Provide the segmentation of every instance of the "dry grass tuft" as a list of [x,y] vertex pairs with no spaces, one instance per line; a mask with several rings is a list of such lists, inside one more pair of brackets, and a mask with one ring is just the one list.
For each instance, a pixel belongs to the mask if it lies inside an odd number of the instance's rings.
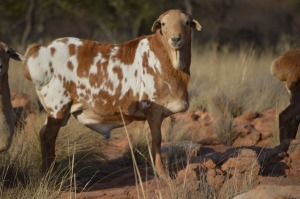
[[191,69],[192,73],[190,87],[191,108],[196,107],[211,113],[218,121],[215,126],[217,132],[221,140],[225,143],[230,144],[232,140],[231,124],[233,119],[246,111],[256,111],[260,112],[272,108],[280,110],[287,106],[288,100],[288,95],[283,84],[273,77],[270,73],[270,65],[276,56],[267,51],[258,54],[254,49],[245,49],[238,52],[218,52],[215,50],[198,51],[198,56],[194,56]]

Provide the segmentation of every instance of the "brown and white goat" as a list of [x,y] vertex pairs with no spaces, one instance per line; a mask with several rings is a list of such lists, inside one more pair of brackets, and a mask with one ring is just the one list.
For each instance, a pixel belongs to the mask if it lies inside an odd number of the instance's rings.
[[14,122],[15,124],[14,114],[11,102],[9,85],[8,82],[8,78],[9,62],[10,58],[12,58],[16,60],[21,61],[22,56],[14,51],[13,49],[7,47],[7,45],[1,42],[0,43],[0,152],[2,152],[8,150],[11,144],[12,137],[14,132]]
[[161,124],[164,118],[173,114],[187,110],[189,106],[188,99],[187,87],[190,76],[191,50],[191,36],[192,28],[201,29],[200,24],[188,14],[180,10],[169,10],[161,15],[154,23],[152,29],[154,34],[137,38],[122,44],[108,44],[74,38],[60,38],[44,46],[34,44],[28,47],[23,64],[25,76],[34,83],[40,100],[48,114],[46,123],[40,132],[40,136],[42,156],[42,167],[47,170],[55,158],[55,142],[59,129],[66,124],[71,114],[75,116],[79,122],[109,138],[111,130],[123,126],[122,115],[124,116],[125,125],[135,120],[147,120],[150,127],[152,138],[152,153],[156,169],[159,174],[165,173],[161,159]]
[[284,110],[279,114],[279,120],[280,140],[281,143],[285,139],[294,139],[296,136],[300,122],[300,48],[296,49],[293,49],[285,53],[278,58],[272,63],[271,68],[271,73],[281,81],[285,83],[290,95],[290,105]]

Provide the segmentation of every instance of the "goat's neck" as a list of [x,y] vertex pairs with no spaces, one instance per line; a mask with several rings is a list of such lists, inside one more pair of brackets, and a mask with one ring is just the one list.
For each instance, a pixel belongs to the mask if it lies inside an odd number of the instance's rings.
[[13,122],[14,118],[13,113],[12,103],[11,105],[10,91],[8,83],[8,75],[4,75],[1,79],[0,86],[0,113],[4,115],[4,116],[8,122]]
[[184,55],[187,56],[186,59],[185,63],[186,63],[185,67],[183,70],[177,69],[174,68],[169,52],[165,50],[165,48],[162,42],[158,39],[156,35],[154,34],[150,39],[150,48],[155,54],[159,60],[160,60],[163,73],[163,74],[167,74],[162,78],[166,78],[166,79],[173,89],[177,89],[177,90],[173,92],[179,92],[179,86],[182,91],[182,95],[185,96],[187,91],[186,89],[190,78],[190,49],[187,49],[187,50]]

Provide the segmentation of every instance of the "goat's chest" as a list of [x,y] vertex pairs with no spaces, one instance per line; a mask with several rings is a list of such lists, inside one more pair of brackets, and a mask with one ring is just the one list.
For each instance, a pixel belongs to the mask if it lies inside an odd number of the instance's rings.
[[187,89],[183,83],[179,81],[174,80],[168,81],[163,79],[159,81],[155,81],[157,82],[156,87],[157,93],[157,97],[155,101],[156,104],[161,106],[163,109],[165,115],[168,116],[175,113],[181,112],[187,110],[189,106]]

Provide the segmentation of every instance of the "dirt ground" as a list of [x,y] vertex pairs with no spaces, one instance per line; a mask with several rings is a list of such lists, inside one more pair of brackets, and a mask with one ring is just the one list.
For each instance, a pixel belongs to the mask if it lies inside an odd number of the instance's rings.
[[[256,133],[267,134],[270,130],[270,123],[274,123],[275,118],[274,111],[270,110],[263,113],[247,113],[236,119],[235,124],[239,135],[243,135],[241,143],[236,142],[235,146],[229,146],[217,141],[209,142],[207,145],[207,140],[214,140],[216,136],[211,133],[211,138],[205,136],[205,142],[201,139],[190,141],[182,141],[171,143],[164,142],[162,145],[162,152],[165,153],[172,147],[183,147],[188,148],[190,157],[181,159],[172,165],[175,169],[169,168],[173,174],[171,179],[162,179],[155,177],[150,166],[149,167],[141,166],[140,171],[142,178],[142,183],[138,185],[133,168],[128,168],[120,174],[110,177],[99,183],[97,183],[85,190],[74,192],[63,192],[61,198],[107,199],[114,198],[170,198],[175,190],[181,189],[182,183],[186,183],[188,188],[195,187],[195,192],[199,190],[199,186],[212,186],[220,196],[227,194],[230,184],[235,184],[239,185],[244,183],[241,179],[251,178],[252,187],[251,190],[256,191],[255,194],[260,194],[264,198],[297,198],[300,193],[300,140],[288,140],[281,144],[276,146],[269,139],[273,139],[267,136],[264,140],[262,135],[255,145],[248,146],[246,143],[253,143],[254,138]],[[203,122],[207,124],[205,128],[211,130],[210,125],[214,124],[208,122],[207,116],[203,116],[203,112],[196,110],[175,116],[175,120],[184,120],[184,124],[181,128],[189,129],[194,133],[198,133],[200,129],[193,125],[203,126]],[[122,158],[122,154],[128,146],[127,138],[125,134],[109,141],[104,148],[104,153],[112,159]],[[269,190],[268,188],[258,189],[262,186],[276,186]],[[262,128],[261,121],[264,121],[266,128]],[[201,179],[205,179],[206,185],[201,184]],[[110,168],[116,167],[117,170],[119,165],[110,165]],[[293,191],[289,191],[289,186],[293,186]],[[245,134],[245,126],[248,130]],[[194,116],[199,113],[199,117]],[[276,193],[276,197],[271,195]],[[252,125],[249,131],[249,125]],[[165,124],[164,128],[169,125]]]
[[[247,112],[234,119],[232,123],[233,139],[230,145],[224,143],[215,132],[214,125],[219,121],[205,111],[194,109],[165,119],[162,126],[163,141],[161,151],[164,158],[173,151],[184,152],[180,157],[168,163],[169,177],[160,178],[154,175],[151,165],[139,164],[140,180],[132,164],[124,166],[124,152],[128,150],[128,140],[124,130],[117,130],[117,135],[106,141],[101,149],[108,161],[104,164],[99,165],[99,170],[108,171],[100,181],[92,181],[87,184],[81,184],[79,179],[77,184],[76,191],[68,191],[62,192],[60,198],[100,199],[147,198],[193,198],[199,198],[201,191],[207,192],[204,198],[258,198],[300,198],[300,139],[288,140],[278,144],[277,116],[278,112],[273,109],[267,110],[261,113],[255,112]],[[138,136],[133,129],[145,127],[145,122],[137,122],[127,126],[131,139]],[[181,134],[192,139],[167,142],[168,137]],[[26,117],[32,120],[36,117]]]

